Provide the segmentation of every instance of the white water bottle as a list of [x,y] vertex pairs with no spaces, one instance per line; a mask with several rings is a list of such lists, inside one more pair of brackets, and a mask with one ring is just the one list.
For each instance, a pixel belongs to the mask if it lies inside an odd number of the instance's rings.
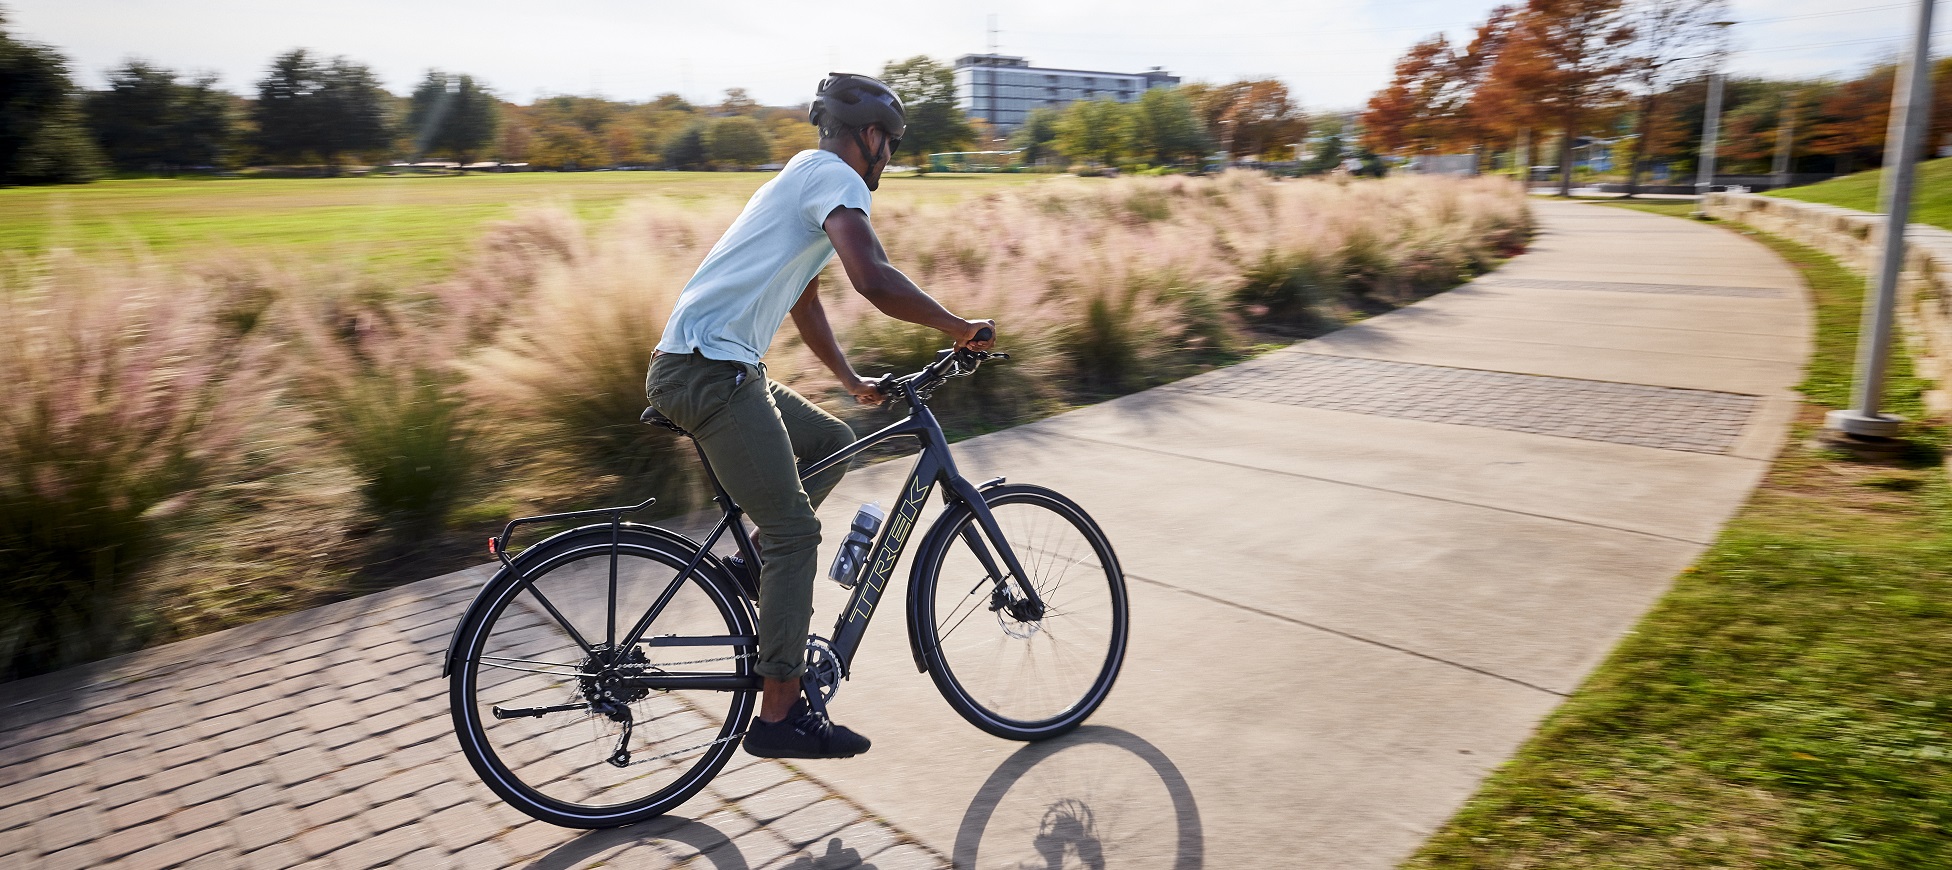
[[830,567],[829,577],[844,587],[851,588],[858,583],[861,572],[864,568],[873,539],[885,517],[885,513],[878,503],[871,502],[861,506],[854,518],[847,534]]

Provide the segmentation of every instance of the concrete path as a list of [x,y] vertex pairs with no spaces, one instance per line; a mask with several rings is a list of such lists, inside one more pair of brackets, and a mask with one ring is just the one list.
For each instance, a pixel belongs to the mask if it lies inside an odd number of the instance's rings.
[[[1783,438],[1808,341],[1806,304],[1794,273],[1762,247],[1718,228],[1592,205],[1536,203],[1544,229],[1532,252],[1467,287],[1245,364],[956,446],[965,474],[1049,485],[1081,501],[1109,532],[1132,581],[1133,640],[1119,686],[1091,724],[1063,740],[1028,746],[993,739],[961,721],[911,665],[897,607],[884,607],[836,707],[839,718],[876,738],[874,753],[857,760],[789,765],[744,759],[676,818],[620,831],[581,833],[524,821],[477,782],[450,737],[437,655],[482,571],[468,572],[0,689],[0,864],[36,866],[284,866],[771,867],[1388,867],[1405,856],[1579,683],[1745,499]],[[852,474],[822,513],[837,528],[861,501],[889,502],[908,464],[898,460]],[[815,629],[825,632],[842,594],[823,583]]]

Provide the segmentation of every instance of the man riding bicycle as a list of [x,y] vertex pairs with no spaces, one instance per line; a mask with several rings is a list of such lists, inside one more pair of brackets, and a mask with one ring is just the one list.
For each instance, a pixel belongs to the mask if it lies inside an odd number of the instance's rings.
[[742,561],[728,559],[728,567],[759,600],[758,672],[763,679],[761,707],[742,742],[747,753],[765,757],[821,758],[853,756],[869,749],[870,740],[813,712],[801,693],[820,530],[815,510],[846,473],[843,464],[801,483],[796,461],[815,461],[853,443],[851,427],[769,377],[761,358],[789,313],[807,346],[859,403],[878,406],[883,394],[854,371],[834,337],[818,295],[818,272],[837,254],[855,290],[890,317],[940,330],[962,347],[986,351],[994,339],[974,340],[993,320],[966,320],[951,313],[890,264],[869,221],[871,197],[905,130],[905,110],[899,98],[877,79],[832,72],[818,87],[808,118],[820,131],[819,149],[802,151],[755,193],[685,286],[652,357],[646,385],[650,405],[693,435],[716,470],[725,489],[755,522],[764,562],[755,585]]

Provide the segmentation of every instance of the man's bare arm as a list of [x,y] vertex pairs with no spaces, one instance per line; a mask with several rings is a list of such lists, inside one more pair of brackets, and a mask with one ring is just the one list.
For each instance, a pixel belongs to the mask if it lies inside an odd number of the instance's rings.
[[846,358],[835,337],[818,295],[819,278],[815,275],[790,311],[794,324],[807,346],[822,363],[833,372],[843,387],[862,404],[878,405],[884,398],[875,387],[860,378]]
[[994,341],[976,342],[972,340],[981,327],[994,327],[994,322],[965,320],[951,313],[890,263],[865,213],[853,208],[838,207],[828,216],[824,226],[848,277],[857,290],[882,312],[897,319],[937,329],[952,337],[958,345],[986,351]]

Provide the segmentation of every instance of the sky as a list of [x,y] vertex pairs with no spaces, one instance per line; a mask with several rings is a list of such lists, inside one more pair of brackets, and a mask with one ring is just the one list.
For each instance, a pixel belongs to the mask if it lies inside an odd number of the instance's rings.
[[[997,49],[1038,66],[1132,72],[1159,65],[1189,81],[1271,76],[1282,79],[1303,105],[1314,110],[1357,108],[1388,81],[1395,60],[1410,44],[1439,31],[1465,41],[1493,0],[1234,0],[1209,6],[1177,0],[949,3],[672,2],[668,0],[473,0],[461,3],[403,3],[398,0],[339,0],[318,4],[271,3],[264,0],[0,0],[12,35],[58,47],[85,87],[103,87],[106,70],[134,55],[176,70],[216,72],[224,89],[249,95],[274,56],[298,46],[363,62],[395,93],[408,94],[429,68],[472,75],[514,103],[563,92],[637,101],[674,91],[696,102],[717,102],[727,87],[743,87],[765,105],[801,104],[827,70],[876,73],[886,61],[923,54],[947,63],[960,54],[987,51],[993,14]],[[1916,14],[1915,0],[1733,0],[1733,72],[1782,77],[1846,76],[1897,54]],[[1952,34],[1952,14],[1941,10],[1938,31]]]

